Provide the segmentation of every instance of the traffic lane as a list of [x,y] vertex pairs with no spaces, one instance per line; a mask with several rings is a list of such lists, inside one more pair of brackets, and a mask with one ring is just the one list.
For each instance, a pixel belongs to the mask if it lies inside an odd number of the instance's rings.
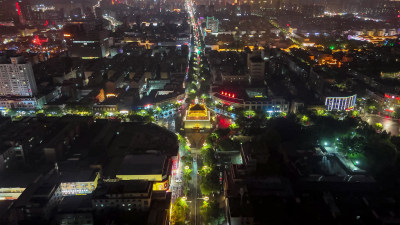
[[362,119],[367,122],[371,125],[373,126],[377,123],[381,123],[383,127],[384,130],[389,133],[390,131],[391,135],[398,136],[400,133],[399,128],[400,130],[400,125],[399,120],[391,119],[393,118],[383,116],[375,115],[366,115],[368,116],[363,116]]
[[[197,188],[198,184],[197,179],[197,160],[194,160],[193,163],[193,168],[192,175],[191,173],[192,178],[190,183],[191,193],[190,195],[192,204],[191,205],[191,220],[192,220],[191,224],[196,225],[197,223],[198,216],[197,213],[198,212],[197,209],[198,205],[197,204],[197,198],[198,192],[197,194],[198,189]],[[197,158],[195,154],[193,157],[195,159]]]

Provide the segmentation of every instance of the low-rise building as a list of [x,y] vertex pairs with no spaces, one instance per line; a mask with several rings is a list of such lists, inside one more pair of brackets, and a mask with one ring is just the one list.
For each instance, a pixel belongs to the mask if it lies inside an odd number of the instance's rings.
[[151,205],[153,191],[152,187],[154,182],[143,180],[124,180],[116,182],[105,182],[98,188],[93,192],[92,205],[95,210],[100,210],[117,209],[125,211],[148,211]]
[[152,189],[155,191],[162,191],[164,192],[168,190],[170,185],[172,163],[170,158],[168,158],[164,155],[160,154],[139,154],[135,155],[128,155],[123,158],[117,158],[113,159],[106,172],[106,177],[111,179],[122,180],[137,180],[152,181]]
[[194,104],[188,107],[190,108],[186,111],[186,113],[185,118],[184,116],[185,129],[209,129],[213,126],[212,125],[210,121],[210,113],[205,106],[206,105],[200,104]]
[[12,208],[13,212],[16,216],[17,221],[33,221],[37,223],[46,223],[51,219],[52,213],[55,208],[61,201],[63,197],[61,192],[61,188],[58,181],[59,175],[57,171],[53,169],[49,173],[42,177],[38,180],[29,185],[19,198],[16,200]]
[[244,90],[237,89],[233,91],[223,89],[219,92],[217,92],[212,95],[212,99],[216,102],[227,106],[231,106],[234,108],[241,108],[249,110],[262,110],[269,113],[281,113],[283,112],[288,113],[290,109],[290,102],[282,97],[275,96],[273,97],[266,97],[262,91],[255,91],[260,94],[253,94],[250,89]]
[[100,175],[99,170],[97,169],[85,169],[87,170],[63,171],[61,177],[61,183],[60,183],[62,195],[64,196],[79,195],[84,195],[92,193],[96,189]]

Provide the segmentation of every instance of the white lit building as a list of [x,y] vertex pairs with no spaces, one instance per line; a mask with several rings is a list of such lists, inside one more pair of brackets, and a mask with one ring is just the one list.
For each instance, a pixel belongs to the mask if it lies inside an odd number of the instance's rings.
[[21,56],[17,56],[19,57],[1,58],[0,69],[0,110],[11,109],[29,109],[33,110],[37,108],[42,108],[45,103],[45,98],[40,98],[36,97],[37,93],[37,88],[33,71],[32,66],[29,62],[25,62],[24,58]]
[[10,57],[11,63],[4,63],[0,64],[0,96],[10,96],[29,97],[34,97],[37,93],[37,89],[35,80],[32,68],[32,66],[29,62],[25,62],[24,58],[20,56],[21,57]]
[[98,181],[100,174],[97,169],[84,169],[86,170],[70,171],[63,171],[62,173],[60,185],[62,194],[63,196],[67,196],[82,195],[91,194],[97,187]]
[[206,22],[206,29],[210,31],[210,32],[214,34],[218,34],[219,26],[219,20],[213,17],[207,17]]
[[354,108],[356,103],[356,99],[357,95],[351,95],[353,96],[341,97],[327,97],[325,101],[326,110],[331,111],[342,111],[346,110],[346,111],[355,109]]

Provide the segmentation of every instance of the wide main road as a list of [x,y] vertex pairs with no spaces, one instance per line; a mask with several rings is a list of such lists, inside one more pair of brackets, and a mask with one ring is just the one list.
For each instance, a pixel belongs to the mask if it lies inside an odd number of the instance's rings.
[[367,122],[371,125],[373,126],[377,123],[381,123],[383,127],[383,131],[384,130],[394,136],[398,136],[400,133],[400,125],[399,120],[393,119],[389,117],[382,116],[373,114],[369,114],[362,116],[362,119]]
[[188,199],[191,203],[190,202],[191,221],[191,225],[201,224],[200,221],[200,208],[201,204],[199,204],[199,196],[201,196],[201,193],[199,187],[200,184],[198,178],[199,178],[197,173],[198,169],[198,158],[196,153],[192,154],[194,161],[193,160],[193,165],[192,178],[190,182],[190,189],[191,189],[189,194]]

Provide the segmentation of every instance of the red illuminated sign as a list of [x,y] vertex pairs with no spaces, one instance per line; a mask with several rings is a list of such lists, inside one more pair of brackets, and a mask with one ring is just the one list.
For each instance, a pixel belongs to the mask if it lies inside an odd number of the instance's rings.
[[48,39],[47,38],[43,39],[41,39],[37,36],[39,35],[35,35],[35,37],[32,42],[37,45],[42,45],[42,43],[47,42],[48,42]]
[[228,97],[235,98],[235,94],[227,92],[221,91],[221,95]]
[[400,100],[400,97],[392,95],[386,94],[385,95],[386,98]]
[[20,9],[19,4],[17,1],[16,4],[18,15],[22,16],[21,15],[21,13]]

